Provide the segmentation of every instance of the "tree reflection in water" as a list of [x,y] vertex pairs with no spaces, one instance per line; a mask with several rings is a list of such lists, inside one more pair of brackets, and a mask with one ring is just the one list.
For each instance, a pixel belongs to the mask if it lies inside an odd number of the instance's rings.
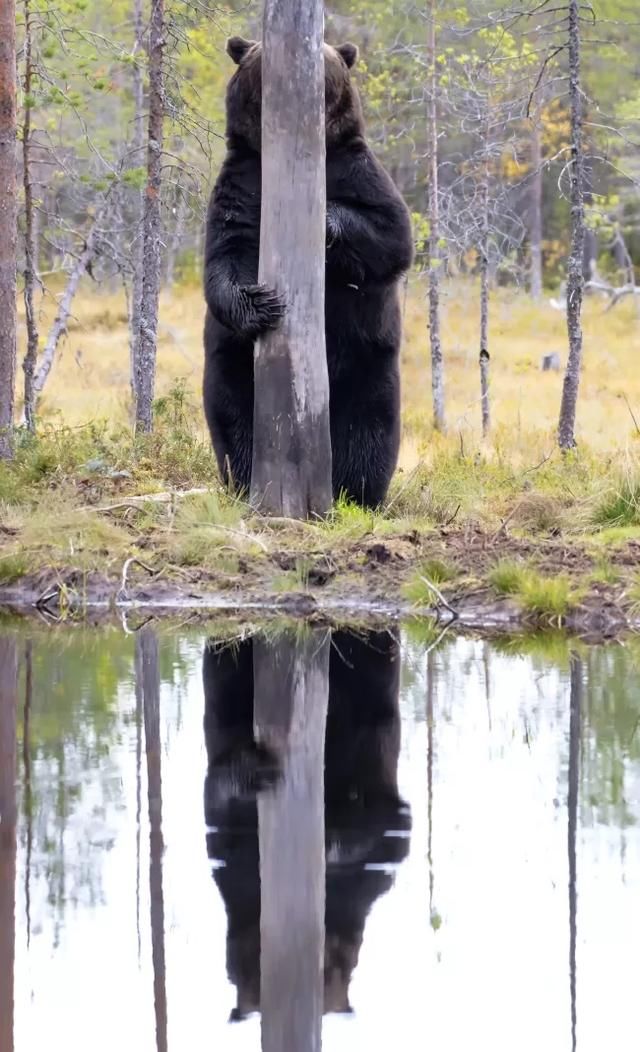
[[[410,812],[398,793],[397,772],[400,744],[400,721],[398,703],[400,652],[395,633],[334,631],[331,637],[323,628],[298,641],[288,633],[275,640],[249,639],[230,647],[210,640],[204,651],[205,733],[208,761],[205,795],[208,852],[227,913],[227,970],[238,996],[232,1019],[239,1020],[263,1007],[263,1047],[276,1047],[265,1032],[265,1015],[278,1020],[280,1039],[298,1025],[286,982],[261,984],[261,970],[278,954],[283,977],[311,967],[317,949],[324,1012],[350,1012],[348,987],[358,959],[366,918],[375,900],[393,885],[393,868],[408,855]],[[322,894],[326,894],[324,937],[315,948],[310,933]],[[319,1034],[319,1008],[315,1018],[307,1018],[304,1044],[289,1042],[288,1047],[314,1048]],[[261,862],[263,882],[262,927],[278,945],[261,946]],[[315,795],[321,781],[324,737],[324,817]],[[318,851],[317,823],[325,849],[326,880],[322,881],[322,858]],[[328,694],[325,735],[323,716]]]

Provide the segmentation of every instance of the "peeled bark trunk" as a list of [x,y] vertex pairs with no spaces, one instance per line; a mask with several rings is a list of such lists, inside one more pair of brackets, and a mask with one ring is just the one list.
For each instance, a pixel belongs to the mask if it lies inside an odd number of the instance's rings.
[[579,0],[569,0],[569,88],[571,107],[571,162],[570,171],[571,189],[570,193],[572,234],[567,279],[567,322],[569,345],[569,355],[564,379],[558,431],[558,440],[561,450],[565,452],[575,448],[575,424],[582,359],[582,340],[581,317],[584,284],[583,273],[583,261],[585,234],[584,189],[584,163],[582,117],[582,99],[580,79],[580,41]]
[[15,389],[17,320],[16,313],[16,257],[17,235],[16,158],[16,19],[15,0],[0,0],[0,459],[9,458],[13,450],[12,432],[13,427]]
[[158,642],[155,634],[149,627],[140,631],[136,637],[136,670],[142,677],[142,688],[147,768],[150,850],[149,857],[150,915],[154,988],[154,1003],[157,1052],[167,1052],[167,1016],[163,878],[162,789],[160,721],[160,684]]
[[326,193],[326,158],[324,96],[323,7],[321,0],[309,0],[301,5],[295,0],[265,0],[262,65],[262,194],[259,281],[283,294],[288,307],[280,327],[259,339],[256,346],[253,456],[251,501],[265,513],[299,518],[327,513],[332,500],[328,378],[324,324]]
[[428,73],[427,132],[428,164],[428,210],[429,232],[428,244],[429,262],[429,334],[430,338],[433,420],[435,429],[442,432],[445,428],[444,374],[440,327],[440,240],[439,223],[437,99],[438,90],[435,17],[436,9],[435,0],[430,0],[428,14],[428,32],[427,51]]
[[254,716],[257,738],[279,755],[283,776],[274,790],[261,794],[258,802],[261,900],[260,937],[262,1052],[319,1052],[321,1047],[325,906],[324,751],[325,728],[328,702],[330,637],[326,629],[315,629],[303,636],[287,635],[274,642],[257,639],[254,644]]
[[32,170],[32,152],[31,99],[33,71],[32,48],[32,33],[30,0],[24,0],[25,22],[24,63],[24,83],[25,105],[22,133],[23,159],[23,179],[25,206],[25,239],[24,299],[27,333],[27,348],[22,367],[24,372],[24,412],[27,429],[34,434],[36,423],[36,392],[34,386],[34,379],[39,347],[39,336],[34,303],[37,278],[37,252]]
[[543,191],[541,139],[539,117],[534,117],[531,134],[531,153],[532,177],[530,193],[530,293],[533,299],[537,300],[541,299],[543,288],[542,248],[542,211]]
[[17,811],[16,789],[17,767],[16,729],[17,699],[17,646],[15,638],[5,635],[0,638],[0,1051],[9,1052],[13,1049],[15,932],[16,839]]
[[161,166],[163,143],[165,99],[164,78],[164,0],[152,0],[149,28],[149,115],[148,133],[147,182],[144,200],[143,229],[144,233],[142,293],[138,328],[136,334],[134,355],[135,367],[135,427],[144,432],[151,432],[153,424],[153,404],[155,388],[156,353],[162,250],[161,207]]

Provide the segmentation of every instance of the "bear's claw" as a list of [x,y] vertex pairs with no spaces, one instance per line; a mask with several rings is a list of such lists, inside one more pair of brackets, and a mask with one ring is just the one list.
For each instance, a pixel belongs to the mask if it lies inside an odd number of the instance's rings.
[[248,336],[255,336],[278,327],[286,311],[286,302],[276,291],[263,284],[247,286],[239,288],[238,317],[238,328]]

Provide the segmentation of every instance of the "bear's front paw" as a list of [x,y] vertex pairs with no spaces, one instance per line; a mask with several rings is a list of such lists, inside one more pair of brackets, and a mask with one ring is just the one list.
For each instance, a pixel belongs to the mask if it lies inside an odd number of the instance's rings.
[[286,304],[283,298],[275,291],[264,285],[265,284],[240,287],[239,292],[236,313],[238,330],[249,336],[256,336],[278,327],[286,311]]

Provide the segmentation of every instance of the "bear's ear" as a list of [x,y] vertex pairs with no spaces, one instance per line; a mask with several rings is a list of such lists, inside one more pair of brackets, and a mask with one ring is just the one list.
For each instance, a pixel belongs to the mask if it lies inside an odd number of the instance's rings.
[[239,65],[250,49],[256,42],[237,36],[228,38],[226,45],[227,54],[232,58],[235,63]]
[[358,47],[351,43],[346,43],[338,46],[336,49],[338,53],[342,58],[349,69],[354,66],[358,58]]

